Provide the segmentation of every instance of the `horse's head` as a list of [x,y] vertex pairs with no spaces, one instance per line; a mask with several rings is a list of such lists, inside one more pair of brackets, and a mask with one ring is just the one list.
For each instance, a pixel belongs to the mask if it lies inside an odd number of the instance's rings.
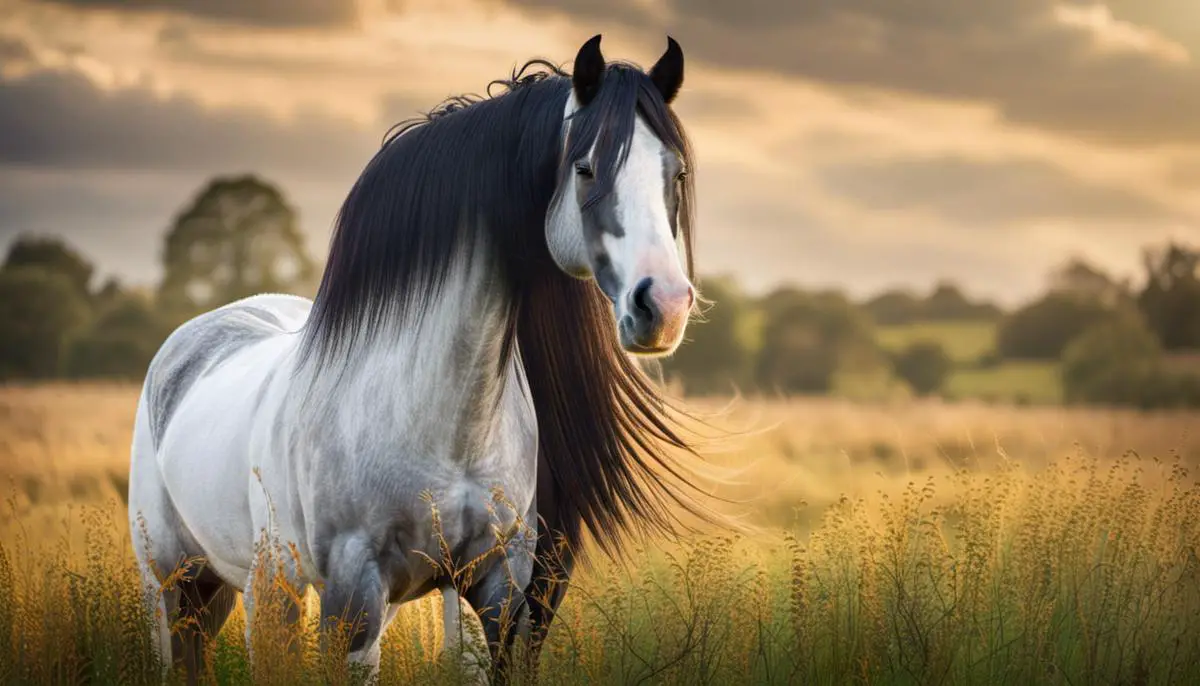
[[567,100],[558,188],[547,219],[546,236],[551,255],[562,270],[579,278],[593,278],[613,304],[621,345],[629,352],[647,355],[669,354],[680,344],[696,294],[680,254],[680,242],[687,243],[691,184],[688,179],[690,156],[686,139],[669,107],[683,81],[683,54],[678,44],[668,37],[668,49],[648,73],[626,64],[605,65],[598,34],[582,46],[575,59],[571,94]]

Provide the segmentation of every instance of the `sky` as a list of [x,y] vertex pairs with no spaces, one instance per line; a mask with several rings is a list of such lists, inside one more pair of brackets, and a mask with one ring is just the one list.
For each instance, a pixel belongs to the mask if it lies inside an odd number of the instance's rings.
[[476,92],[533,56],[568,65],[585,39],[602,32],[605,56],[652,66],[671,35],[684,47],[687,77],[676,106],[696,149],[699,271],[732,275],[753,292],[784,284],[840,288],[860,297],[895,286],[927,289],[942,278],[957,281],[971,294],[1016,304],[1043,288],[1048,270],[1078,256],[1124,277],[1140,274],[1141,247],[1172,239],[1200,245],[1200,3],[1195,0],[433,0],[0,0],[0,249],[21,232],[57,234],[78,246],[104,272],[135,284],[154,284],[162,238],[173,218],[212,176],[256,172],[279,184],[296,207],[314,255],[323,259],[335,211],[389,126],[458,93]]

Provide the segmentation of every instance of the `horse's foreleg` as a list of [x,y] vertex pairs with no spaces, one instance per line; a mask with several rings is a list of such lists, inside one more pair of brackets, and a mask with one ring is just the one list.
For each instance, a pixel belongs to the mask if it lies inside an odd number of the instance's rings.
[[324,580],[320,595],[322,638],[328,650],[333,644],[345,649],[353,663],[371,662],[371,654],[380,638],[388,613],[387,590],[376,555],[369,538],[365,534],[355,532],[336,535],[328,549]]
[[400,603],[389,604],[384,614],[383,624],[380,631],[380,637],[370,646],[348,655],[349,664],[361,666],[369,683],[374,682],[378,676],[381,659],[382,636],[400,609]]
[[478,615],[483,627],[493,665],[494,683],[505,683],[511,665],[511,656],[514,640],[522,623],[521,618],[527,611],[524,589],[528,586],[533,571],[533,538],[537,535],[531,531],[528,536],[520,535],[508,544],[505,559],[492,567],[487,574],[466,592],[465,596]]
[[533,565],[532,579],[526,589],[525,594],[529,609],[530,654],[531,668],[536,673],[540,653],[555,615],[567,592],[570,578],[575,562],[573,555],[568,547],[557,542],[552,532],[548,531],[539,535]]

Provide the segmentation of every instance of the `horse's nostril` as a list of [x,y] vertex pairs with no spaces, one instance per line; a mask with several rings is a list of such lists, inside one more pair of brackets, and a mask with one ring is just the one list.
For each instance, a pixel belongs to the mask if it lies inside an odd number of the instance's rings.
[[646,319],[653,319],[654,315],[654,311],[652,303],[650,299],[650,290],[653,279],[648,277],[641,280],[633,291],[632,298],[632,302],[639,315]]

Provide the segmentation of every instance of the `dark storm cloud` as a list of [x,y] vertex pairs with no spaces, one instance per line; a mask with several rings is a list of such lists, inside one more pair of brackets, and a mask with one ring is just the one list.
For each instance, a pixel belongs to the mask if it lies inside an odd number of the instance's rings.
[[1026,160],[983,162],[951,157],[872,163],[829,164],[818,170],[818,178],[827,190],[846,198],[859,206],[878,211],[928,210],[964,227],[989,227],[1038,219],[1067,219],[1107,223],[1142,223],[1163,222],[1182,219],[1179,213],[1152,200],[1123,189],[1090,184],[1041,162]]
[[43,3],[90,9],[133,11],[169,11],[213,20],[270,27],[310,27],[333,26],[352,24],[357,18],[357,0],[37,0]]
[[[575,16],[591,30],[620,23],[627,29],[645,33],[649,43],[653,33],[669,32],[681,42],[688,55],[711,64],[778,72],[841,85],[882,88],[938,97],[991,103],[1009,120],[1087,138],[1127,144],[1145,144],[1176,141],[1200,142],[1200,66],[1166,62],[1160,56],[1134,52],[1100,53],[1083,29],[1065,26],[1054,19],[1053,3],[1043,0],[820,0],[800,2],[793,0],[670,0],[673,18],[667,26],[658,25],[654,15],[631,1],[612,6],[582,1],[508,0],[535,13],[564,12]],[[1191,0],[1185,8],[1179,0],[1125,0],[1117,5],[1130,9],[1131,20],[1157,17],[1156,29],[1173,16],[1182,25],[1197,14]],[[1191,32],[1191,47],[1200,48],[1199,30]]]
[[292,173],[328,177],[357,173],[378,145],[382,131],[365,131],[348,122],[310,112],[283,123],[253,109],[209,109],[194,100],[179,96],[164,100],[147,90],[135,88],[105,92],[77,73],[41,70],[18,80],[0,82],[0,165],[19,165],[43,168],[224,171],[234,169],[283,169]]

